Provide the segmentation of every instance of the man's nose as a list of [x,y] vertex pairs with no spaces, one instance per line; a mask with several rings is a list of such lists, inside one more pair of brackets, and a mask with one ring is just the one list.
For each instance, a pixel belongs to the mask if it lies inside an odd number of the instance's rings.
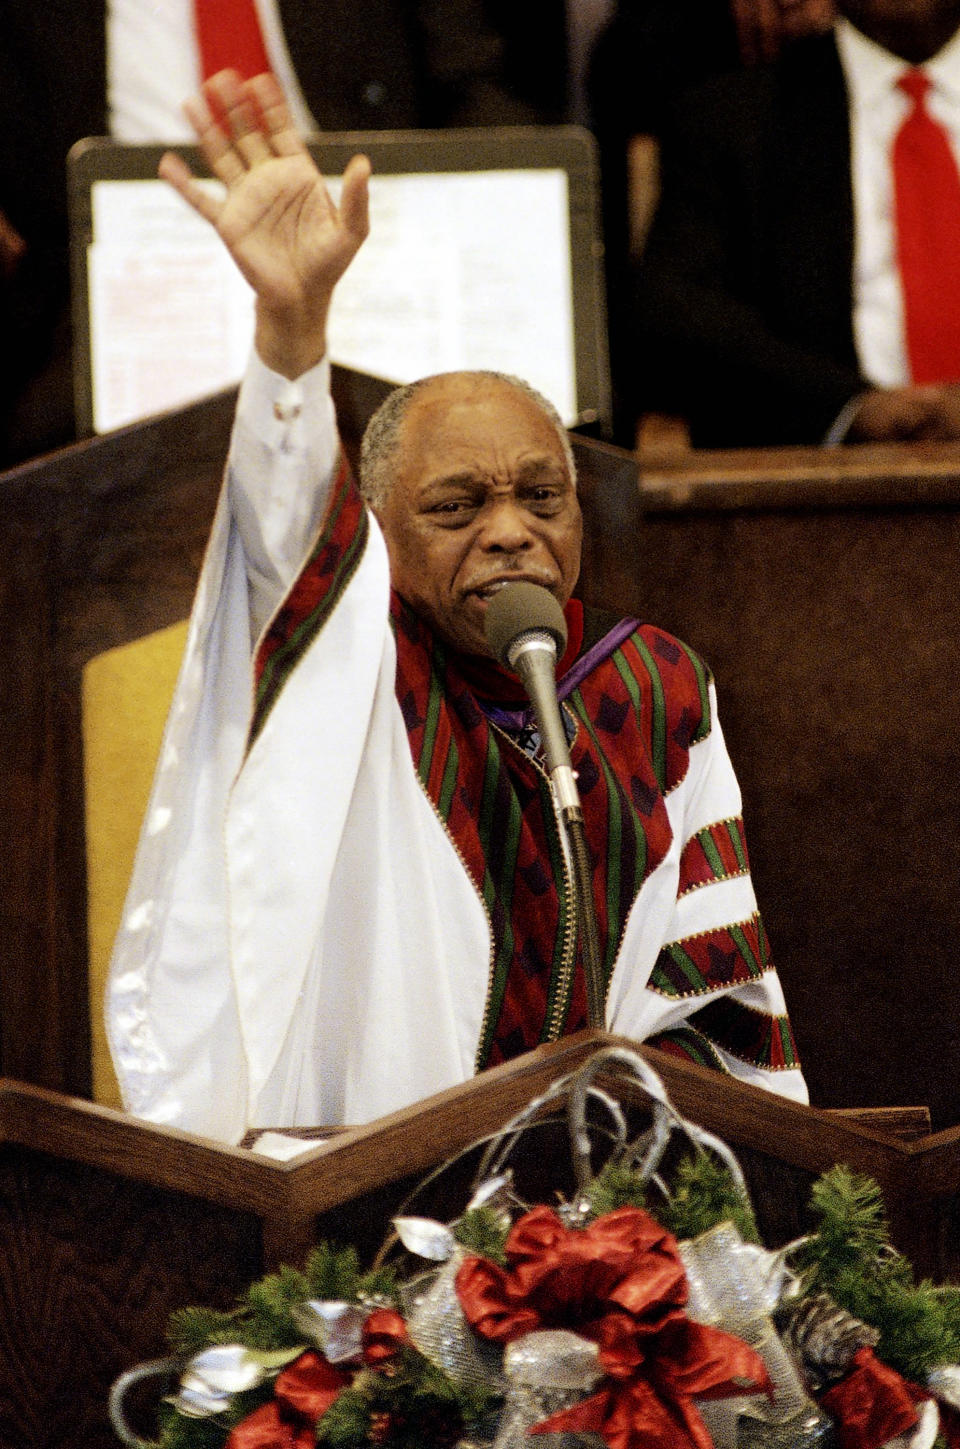
[[529,518],[525,510],[514,499],[497,499],[487,503],[481,523],[481,545],[489,550],[512,552],[529,547],[534,542]]

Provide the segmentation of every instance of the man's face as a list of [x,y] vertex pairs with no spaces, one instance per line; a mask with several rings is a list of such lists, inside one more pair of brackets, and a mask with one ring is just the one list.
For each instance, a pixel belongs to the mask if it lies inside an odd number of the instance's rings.
[[863,34],[894,54],[912,64],[919,64],[931,58],[952,36],[960,25],[960,0],[839,0],[838,8]]
[[454,373],[426,385],[413,399],[402,425],[392,488],[379,515],[389,551],[392,583],[399,594],[427,619],[437,634],[463,652],[487,654],[483,620],[489,599],[501,583],[522,578],[545,586],[563,606],[571,595],[579,571],[582,525],[580,508],[559,437],[550,421],[522,391],[495,380]]

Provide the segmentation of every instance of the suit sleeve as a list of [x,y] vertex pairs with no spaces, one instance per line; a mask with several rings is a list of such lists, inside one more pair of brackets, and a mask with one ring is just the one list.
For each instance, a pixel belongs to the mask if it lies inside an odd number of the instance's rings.
[[[866,386],[852,350],[850,275],[827,278],[826,249],[837,241],[822,235],[811,248],[792,233],[791,207],[804,211],[799,180],[777,178],[779,149],[768,139],[776,111],[770,98],[773,80],[751,75],[720,79],[688,93],[677,108],[662,151],[662,196],[645,254],[633,268],[630,341],[624,364],[626,387],[639,411],[661,411],[686,417],[696,446],[747,446],[821,442],[846,403]],[[822,313],[806,306],[808,296],[817,297]]]

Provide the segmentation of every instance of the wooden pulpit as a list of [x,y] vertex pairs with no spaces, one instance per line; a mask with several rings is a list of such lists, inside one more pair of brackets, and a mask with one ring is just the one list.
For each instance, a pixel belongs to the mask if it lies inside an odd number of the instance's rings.
[[[284,1164],[21,1083],[0,1080],[0,1444],[9,1449],[114,1449],[106,1407],[111,1382],[136,1363],[166,1354],[164,1331],[170,1311],[192,1303],[228,1309],[252,1280],[286,1262],[301,1266],[311,1245],[321,1239],[353,1244],[368,1264],[386,1236],[390,1219],[429,1172],[500,1128],[553,1081],[580,1066],[594,1050],[619,1040],[588,1031],[486,1072],[461,1086],[366,1126],[344,1131]],[[727,1139],[745,1170],[764,1240],[775,1247],[805,1231],[810,1184],[837,1160],[874,1176],[884,1189],[894,1241],[922,1271],[938,1276],[960,1271],[960,1252],[953,1226],[960,1201],[960,1129],[908,1143],[644,1049],[681,1113]],[[569,1192],[563,1127],[556,1138],[532,1137],[516,1157],[519,1190],[530,1200],[553,1201],[557,1189]],[[416,1197],[414,1211],[451,1218],[463,1209],[476,1156],[466,1157]]]
[[[960,623],[960,448],[953,446],[705,456],[654,466],[603,444],[576,440],[586,527],[580,592],[588,602],[655,621],[699,649],[717,677],[722,725],[742,784],[753,872],[816,1108],[808,1110],[674,1061],[659,1062],[679,1109],[728,1140],[744,1161],[768,1240],[780,1243],[800,1229],[810,1179],[837,1160],[873,1174],[885,1189],[896,1241],[925,1273],[956,1275],[960,1148],[955,981],[960,835],[956,662]],[[161,1351],[169,1309],[194,1301],[226,1306],[250,1280],[285,1258],[299,1260],[317,1235],[347,1238],[371,1253],[414,1178],[505,1118],[534,1091],[595,1048],[597,1038],[570,1039],[369,1127],[346,1132],[287,1165],[137,1122],[91,1102],[81,696],[84,667],[103,653],[186,618],[226,454],[234,398],[229,393],[21,467],[0,479],[0,953],[0,1431],[2,1449],[108,1449],[105,1391],[119,1370]],[[334,381],[345,444],[352,455],[383,384],[341,370]],[[910,1141],[825,1110],[896,1106],[928,1105],[935,1129]]]

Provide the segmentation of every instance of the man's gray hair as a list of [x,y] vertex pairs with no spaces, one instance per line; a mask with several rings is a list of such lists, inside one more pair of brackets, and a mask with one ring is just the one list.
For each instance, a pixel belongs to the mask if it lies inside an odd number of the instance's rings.
[[546,417],[556,430],[572,480],[576,484],[576,472],[570,437],[556,408],[546,397],[524,380],[514,375],[492,370],[470,370],[456,373],[435,374],[397,388],[391,392],[370,419],[362,439],[359,468],[359,486],[364,499],[375,511],[384,505],[394,479],[394,464],[402,426],[410,405],[422,388],[444,377],[460,376],[503,383],[519,391],[531,400]]

